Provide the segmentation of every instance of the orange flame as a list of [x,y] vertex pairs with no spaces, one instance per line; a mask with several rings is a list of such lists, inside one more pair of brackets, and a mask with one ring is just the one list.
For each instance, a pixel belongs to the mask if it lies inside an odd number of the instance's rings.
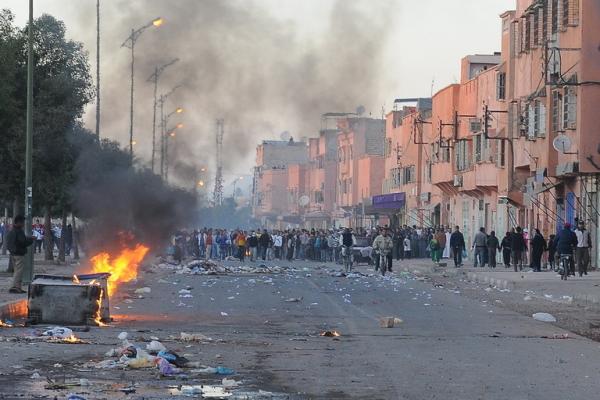
[[[100,294],[100,295],[97,301],[98,309],[94,317],[94,322],[100,327],[109,326],[101,321],[101,316],[102,300],[104,293],[101,289]],[[93,284],[96,281],[92,281]]]
[[111,274],[108,280],[108,295],[112,297],[119,283],[129,282],[137,278],[138,269],[139,265],[149,250],[149,248],[141,244],[137,244],[133,249],[125,248],[111,261],[111,255],[106,252],[100,253],[91,258],[93,273],[109,272]]

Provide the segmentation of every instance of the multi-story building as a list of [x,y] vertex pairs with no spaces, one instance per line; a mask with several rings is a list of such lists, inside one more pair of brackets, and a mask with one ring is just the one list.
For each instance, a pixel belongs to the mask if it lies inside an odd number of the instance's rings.
[[337,125],[339,132],[337,136],[337,191],[336,202],[338,207],[344,211],[343,218],[340,214],[335,219],[336,226],[364,226],[369,223],[374,223],[375,219],[368,215],[366,208],[371,205],[372,196],[380,194],[384,175],[384,160],[385,120],[346,115],[338,118]]
[[[442,88],[429,99],[398,99],[394,110],[383,120],[358,117],[354,114],[324,114],[324,121],[335,121],[335,126],[324,126],[318,138],[310,139],[306,159],[310,161],[304,169],[304,201],[300,201],[302,160],[286,163],[300,165],[284,178],[275,172],[263,179],[261,205],[272,211],[304,214],[304,221],[315,227],[325,227],[331,224],[361,226],[377,223],[418,225],[423,226],[460,225],[469,242],[479,227],[497,231],[499,236],[512,227],[539,228],[546,238],[568,222],[584,221],[598,244],[600,199],[597,186],[600,173],[600,136],[596,131],[595,110],[600,102],[600,57],[597,50],[600,33],[600,2],[589,0],[516,0],[516,8],[501,15],[502,40],[500,53],[467,56],[462,59],[460,82]],[[278,197],[273,187],[288,179],[282,186],[294,199],[277,205],[273,199]],[[600,254],[600,246],[595,246],[594,263]],[[278,154],[277,159],[292,159]]]
[[[306,142],[296,142],[291,138],[289,141],[264,141],[257,148],[256,164],[254,173],[253,192],[253,211],[254,217],[261,220],[262,225],[267,226],[283,225],[288,220],[297,223],[296,218],[287,218],[294,215],[294,209],[290,210],[291,197],[296,198],[304,189],[304,168],[299,166],[307,164],[308,158],[308,151]],[[289,166],[293,166],[291,176],[295,179],[290,186],[290,175]]]

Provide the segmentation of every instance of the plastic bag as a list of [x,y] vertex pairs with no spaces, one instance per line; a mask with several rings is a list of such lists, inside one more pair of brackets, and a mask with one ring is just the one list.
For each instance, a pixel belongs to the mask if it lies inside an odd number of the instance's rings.
[[158,364],[158,368],[162,376],[170,376],[175,375],[181,373],[181,370],[168,362],[167,360],[163,358],[159,358]]
[[64,327],[59,327],[57,326],[43,332],[42,335],[45,336],[49,336],[64,339],[69,338],[73,336],[73,332],[71,329]]
[[146,348],[149,352],[153,353],[157,353],[162,351],[166,351],[167,349],[161,342],[154,340],[147,344]]
[[555,317],[552,315],[548,313],[542,313],[536,313],[532,315],[533,318],[538,321],[545,322],[555,322],[557,321]]

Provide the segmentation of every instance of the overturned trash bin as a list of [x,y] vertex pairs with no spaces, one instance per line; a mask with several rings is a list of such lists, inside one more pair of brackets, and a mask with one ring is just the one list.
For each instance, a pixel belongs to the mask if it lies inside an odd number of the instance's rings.
[[36,324],[90,325],[101,325],[105,322],[110,322],[109,298],[107,288],[107,280],[110,275],[109,273],[66,276],[50,275],[36,275],[29,286],[28,307],[28,316],[31,323]]

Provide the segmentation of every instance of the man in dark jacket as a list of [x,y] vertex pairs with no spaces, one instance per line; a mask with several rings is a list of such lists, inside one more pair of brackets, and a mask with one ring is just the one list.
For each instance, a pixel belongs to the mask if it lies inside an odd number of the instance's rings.
[[272,244],[272,240],[270,235],[269,234],[265,228],[259,239],[259,243],[261,251],[262,260],[266,260],[268,249]]
[[523,252],[527,249],[526,243],[523,236],[521,227],[517,227],[515,232],[511,233],[511,261],[514,267],[514,271],[517,272],[518,270],[522,271],[523,267]]
[[571,226],[568,222],[564,224],[563,229],[559,232],[554,241],[556,245],[556,251],[559,256],[566,255],[571,255],[571,264],[569,270],[569,274],[574,275],[574,262],[573,258],[574,248],[577,246],[578,242],[576,234],[571,230]]
[[462,252],[465,247],[465,243],[463,234],[459,231],[459,226],[455,226],[455,231],[451,234],[450,239],[450,246],[452,250],[454,259],[454,264],[456,268],[462,266]]
[[29,237],[26,237],[23,228],[25,220],[22,215],[17,215],[14,219],[12,230],[7,234],[7,249],[9,250],[12,263],[14,267],[13,280],[12,286],[9,290],[10,293],[25,293],[25,291],[21,289],[25,255],[27,254],[27,247],[33,244],[33,238]]

